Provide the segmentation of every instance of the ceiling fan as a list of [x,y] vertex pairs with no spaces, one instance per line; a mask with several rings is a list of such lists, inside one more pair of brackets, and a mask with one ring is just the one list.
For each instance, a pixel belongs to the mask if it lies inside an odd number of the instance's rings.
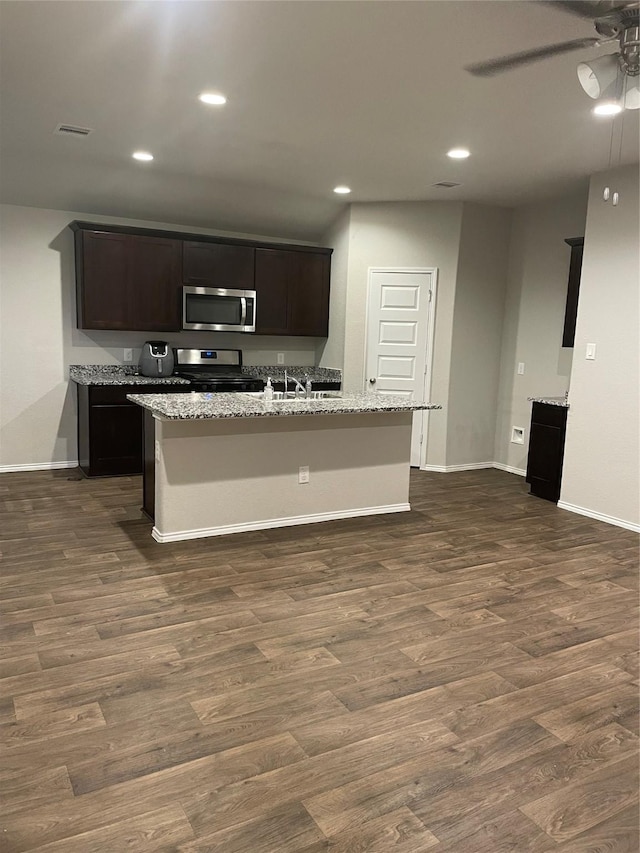
[[610,97],[624,100],[625,108],[636,109],[640,107],[640,0],[629,2],[610,0],[539,0],[578,17],[592,20],[599,37],[581,38],[511,54],[466,66],[466,70],[475,76],[490,77],[550,57],[590,47],[600,47],[616,43],[619,49],[616,53],[606,54],[588,63],[579,63],[578,74],[582,86],[591,98]]

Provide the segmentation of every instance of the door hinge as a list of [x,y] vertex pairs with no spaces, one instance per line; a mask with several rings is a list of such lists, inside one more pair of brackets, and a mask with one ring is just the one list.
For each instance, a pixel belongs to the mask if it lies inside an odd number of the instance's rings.
[[429,302],[433,301],[432,300],[432,296],[433,294],[432,290],[429,290]]
[[424,434],[421,434],[419,441],[420,446],[421,445],[423,444]]

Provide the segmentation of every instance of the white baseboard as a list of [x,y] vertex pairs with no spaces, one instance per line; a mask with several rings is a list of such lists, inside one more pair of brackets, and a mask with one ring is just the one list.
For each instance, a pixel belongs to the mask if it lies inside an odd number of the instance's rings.
[[430,465],[426,465],[419,469],[430,472],[447,473],[494,468],[521,476],[526,476],[526,470],[496,462],[485,462],[483,463],[474,463],[446,466]]
[[499,470],[502,470],[509,473],[515,474],[519,476],[526,477],[526,469],[521,469],[498,462],[494,462],[493,467]]
[[486,462],[484,463],[472,463],[466,464],[445,466],[431,465],[425,465],[421,470],[432,472],[446,473],[457,472],[472,470],[486,469],[494,467],[494,462]]
[[0,473],[20,472],[24,472],[45,470],[66,469],[78,467],[78,460],[73,461],[68,461],[45,463],[24,464],[14,465],[0,465]]
[[558,501],[557,506],[562,509],[616,526],[640,533],[640,524],[639,524],[598,512],[562,501]]
[[301,525],[350,518],[381,514],[395,513],[408,511],[412,508],[408,502],[399,504],[360,508],[349,510],[283,518],[262,520],[218,527],[180,531],[173,533],[162,534],[154,525],[151,536],[158,542],[163,543],[193,539],[226,535],[234,533],[244,532],[281,527]]

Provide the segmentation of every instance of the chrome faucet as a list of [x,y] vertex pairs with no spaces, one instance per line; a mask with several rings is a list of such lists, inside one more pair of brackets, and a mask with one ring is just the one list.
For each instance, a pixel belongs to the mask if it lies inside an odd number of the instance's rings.
[[295,382],[294,395],[296,397],[307,396],[307,392],[305,388],[295,377],[288,375],[286,369],[284,371],[284,396],[286,397],[288,392],[288,388],[289,382]]

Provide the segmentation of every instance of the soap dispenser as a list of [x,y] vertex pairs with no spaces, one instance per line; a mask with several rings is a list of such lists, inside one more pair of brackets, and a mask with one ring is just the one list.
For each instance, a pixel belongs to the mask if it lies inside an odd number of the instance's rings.
[[272,384],[271,377],[268,377],[263,393],[263,398],[265,402],[269,402],[273,401],[274,393]]

